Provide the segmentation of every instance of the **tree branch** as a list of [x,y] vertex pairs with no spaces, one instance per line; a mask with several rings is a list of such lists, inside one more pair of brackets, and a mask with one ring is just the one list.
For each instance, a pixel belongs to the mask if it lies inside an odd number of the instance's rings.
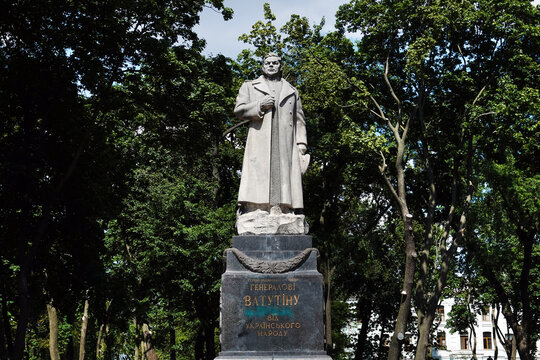
[[242,121],[228,129],[222,133],[222,137],[224,137],[233,131],[237,128],[251,121],[252,120],[248,120],[250,119]]
[[389,69],[389,57],[387,57],[385,65],[384,78],[392,96],[396,102],[398,106],[398,114],[400,118],[401,116],[401,103],[399,99],[395,93],[391,84],[388,77]]
[[402,204],[401,203],[399,196],[394,187],[386,175],[386,171],[387,167],[386,160],[383,153],[379,152],[381,156],[383,163],[379,167],[380,172],[388,187],[392,194],[398,202],[398,203]]

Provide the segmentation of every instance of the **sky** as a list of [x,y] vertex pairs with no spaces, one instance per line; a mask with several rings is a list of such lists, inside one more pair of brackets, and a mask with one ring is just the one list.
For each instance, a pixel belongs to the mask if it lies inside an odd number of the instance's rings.
[[209,55],[223,54],[234,59],[242,49],[248,45],[238,41],[238,37],[245,33],[249,33],[253,24],[259,20],[264,20],[263,3],[268,2],[277,19],[274,24],[278,30],[289,20],[292,14],[297,14],[308,18],[311,24],[319,24],[324,16],[326,24],[322,31],[334,31],[335,19],[335,14],[341,4],[347,3],[349,0],[224,0],[224,5],[234,10],[233,20],[224,21],[222,15],[211,9],[207,8],[203,11],[199,25],[194,28],[200,38],[206,39],[207,45],[204,54]]
[[[335,14],[341,4],[349,2],[348,0],[224,0],[224,5],[234,10],[233,20],[224,21],[222,15],[207,7],[201,15],[200,23],[194,28],[198,35],[206,40],[207,44],[204,55],[214,55],[221,54],[235,59],[241,50],[249,46],[237,40],[239,36],[250,31],[252,26],[255,22],[264,18],[263,3],[268,2],[277,19],[274,23],[278,30],[290,19],[291,14],[297,14],[308,18],[311,24],[319,24],[323,16],[327,22],[322,31],[334,31],[335,19]],[[540,5],[540,0],[532,0],[533,5]],[[354,34],[349,34],[349,38],[355,38]]]

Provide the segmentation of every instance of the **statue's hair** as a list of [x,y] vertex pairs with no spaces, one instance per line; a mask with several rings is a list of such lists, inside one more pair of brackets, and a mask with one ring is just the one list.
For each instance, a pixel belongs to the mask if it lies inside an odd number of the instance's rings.
[[280,63],[282,62],[281,58],[278,54],[273,52],[270,52],[266,54],[263,59],[263,63],[267,58],[272,57],[276,57],[278,58]]

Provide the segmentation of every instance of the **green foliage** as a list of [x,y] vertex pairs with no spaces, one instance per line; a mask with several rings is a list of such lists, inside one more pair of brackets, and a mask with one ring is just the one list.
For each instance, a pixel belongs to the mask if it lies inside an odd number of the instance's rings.
[[[183,352],[196,351],[191,344],[202,333],[207,334],[208,345],[214,341],[213,330],[217,325],[219,305],[219,281],[221,270],[221,255],[233,234],[236,203],[232,199],[231,195],[238,182],[234,173],[239,156],[230,143],[223,142],[222,133],[229,122],[226,108],[232,107],[232,91],[226,87],[231,83],[226,64],[221,57],[192,63],[199,75],[191,84],[185,104],[179,109],[164,109],[175,112],[158,115],[140,112],[137,117],[141,123],[129,147],[139,162],[127,178],[130,191],[123,200],[120,216],[109,224],[107,234],[110,264],[131,296],[126,299],[125,294],[110,293],[115,302],[129,301],[124,308],[134,310],[125,315],[135,317],[140,324],[147,323],[153,326],[153,342],[164,352],[177,351]],[[193,334],[179,344],[170,344],[168,333],[176,329]],[[182,121],[170,128],[153,127],[162,118],[173,116]],[[187,323],[179,329],[177,318],[182,313]],[[205,356],[212,357],[216,350],[207,348]],[[172,84],[174,92],[178,92],[177,86],[186,86],[181,84]],[[140,330],[135,327],[133,337]]]
[[[397,157],[397,141],[381,113],[394,124],[410,122],[404,165],[408,206],[415,217],[414,230],[426,269],[417,302],[419,322],[442,272],[443,255],[460,235],[458,214],[464,213],[469,180],[476,186],[467,219],[466,237],[446,268],[463,276],[449,276],[447,293],[458,299],[448,321],[454,331],[462,331],[473,325],[475,312],[484,304],[501,304],[506,316],[515,315],[531,343],[537,340],[540,285],[538,226],[540,178],[538,174],[540,90],[538,10],[525,0],[483,1],[440,0],[435,2],[354,0],[339,7],[336,32],[323,33],[324,19],[313,25],[303,16],[294,14],[280,30],[275,27],[276,17],[265,3],[262,16],[240,40],[249,46],[233,61],[222,56],[206,58],[199,54],[205,43],[192,30],[204,5],[216,8],[227,20],[233,13],[218,0],[184,2],[133,0],[118,2],[13,2],[0,11],[0,158],[0,238],[2,245],[0,268],[0,326],[11,330],[0,336],[1,348],[22,359],[21,347],[26,341],[28,359],[48,358],[46,303],[52,300],[59,310],[61,355],[67,358],[78,344],[84,299],[90,299],[90,320],[87,338],[87,357],[104,359],[131,353],[140,344],[142,323],[152,327],[154,344],[160,357],[211,359],[215,357],[222,252],[233,234],[238,180],[246,128],[229,129],[237,122],[231,117],[236,92],[243,81],[260,75],[260,58],[271,50],[283,58],[284,77],[299,89],[308,125],[308,138],[312,164],[304,178],[305,210],[316,246],[320,249],[323,274],[331,291],[334,358],[345,358],[344,350],[354,344],[356,358],[386,356],[377,338],[347,339],[340,331],[348,321],[364,322],[368,328],[390,331],[394,324],[403,273],[403,228],[399,211],[381,175],[381,158],[391,164]],[[362,37],[355,43],[345,37],[345,30],[362,32]],[[386,171],[390,185],[396,184],[397,175],[391,166]],[[102,354],[95,354],[100,328],[104,338]],[[344,304],[350,298],[358,302],[354,312]],[[432,186],[436,189],[434,206],[428,201]],[[391,90],[384,79],[386,63]]]
[[[110,2],[106,3],[24,2],[6,5],[1,13],[0,40],[1,116],[4,120],[1,137],[1,241],[4,248],[0,273],[2,314],[10,314],[12,332],[2,339],[2,351],[7,347],[14,359],[22,358],[26,334],[35,334],[35,349],[39,349],[46,332],[32,330],[42,317],[46,302],[53,299],[61,314],[61,353],[66,352],[69,331],[78,332],[80,324],[71,319],[80,317],[80,307],[89,291],[91,307],[87,354],[93,356],[99,328],[103,329],[107,352],[99,357],[106,358],[127,352],[125,335],[135,309],[137,314],[149,312],[144,306],[154,302],[160,288],[146,284],[138,297],[140,273],[155,274],[156,262],[168,258],[163,236],[184,236],[193,245],[202,240],[203,233],[224,245],[223,237],[230,237],[232,226],[220,206],[230,207],[231,185],[236,179],[230,168],[216,166],[221,162],[234,163],[237,155],[219,141],[227,122],[231,99],[229,66],[225,58],[204,59],[199,53],[204,43],[192,30],[204,5],[223,11],[224,18],[230,18],[233,10],[224,8],[221,0],[201,1],[187,3],[142,1]],[[146,222],[132,226],[132,232],[155,244],[138,250],[147,251],[147,259],[137,251],[137,267],[128,266],[132,260],[123,256],[128,239],[113,239],[130,198],[129,210],[145,217]],[[153,211],[163,211],[162,215],[177,216],[184,222],[177,235]],[[148,280],[163,282],[175,274],[168,266]],[[216,294],[218,271],[214,265],[204,269],[214,271],[209,293]],[[214,259],[220,257],[218,246],[198,253]],[[155,196],[144,207],[135,202],[144,199],[143,189]],[[197,208],[193,197],[201,195],[207,199],[207,207]],[[185,173],[194,175],[184,183],[172,182]],[[204,219],[199,228],[190,228],[196,215]],[[212,154],[220,147],[228,154],[220,158]],[[197,264],[204,266],[213,261],[205,258]],[[45,358],[47,353],[35,353],[36,358]],[[8,317],[2,316],[2,330]],[[203,156],[213,159],[202,163]],[[168,166],[162,173],[158,166]],[[14,301],[27,298],[33,302]],[[179,166],[182,172],[170,171]]]
[[[538,154],[537,114],[538,52],[538,31],[530,29],[538,24],[538,10],[527,1],[506,1],[494,3],[490,1],[437,1],[428,3],[415,1],[396,2],[386,1],[356,0],[341,6],[337,14],[337,23],[341,31],[360,31],[363,37],[357,42],[356,77],[367,83],[377,114],[371,118],[374,124],[386,125],[378,115],[384,114],[395,127],[410,126],[404,152],[407,163],[404,167],[408,210],[416,217],[415,229],[421,265],[418,277],[416,303],[419,328],[428,312],[428,305],[437,301],[430,294],[436,294],[447,280],[442,269],[452,269],[452,255],[460,238],[458,216],[448,216],[455,210],[465,216],[468,237],[483,233],[475,219],[468,216],[466,201],[467,183],[479,186],[486,193],[474,197],[471,211],[476,212],[478,206],[482,207],[481,213],[492,219],[489,209],[504,208],[506,220],[495,223],[486,219],[486,226],[500,234],[496,246],[493,237],[482,241],[486,245],[479,262],[500,258],[515,259],[512,285],[503,280],[504,289],[518,288],[516,281],[535,272],[534,266],[527,270],[528,257],[519,255],[517,238],[511,235],[513,226],[523,226],[529,239],[537,236],[537,202],[532,194],[538,191],[536,177],[539,172],[534,159]],[[382,150],[381,154],[393,162],[396,154],[391,142],[388,151]],[[389,168],[389,184],[394,185],[398,175]],[[487,201],[492,196],[501,196],[504,203]],[[512,257],[508,251],[498,252],[498,246],[514,249]],[[378,126],[378,134],[391,134]],[[528,308],[525,299],[522,304],[512,306]],[[470,322],[462,311],[461,321]],[[471,246],[468,254],[477,253]],[[491,293],[493,299],[502,297]],[[447,242],[450,233],[453,241]],[[480,270],[468,268],[474,273]]]
[[459,332],[457,333],[467,332],[471,326],[476,326],[476,318],[477,314],[470,311],[467,304],[459,302],[453,305],[451,310],[448,315],[449,317],[446,324],[449,328],[451,333]]
[[264,18],[267,22],[257,21],[252,27],[252,29],[249,35],[244,34],[239,37],[239,40],[252,45],[256,48],[252,55],[262,58],[267,52],[274,52],[281,53],[283,45],[281,41],[281,36],[276,31],[276,27],[271,23],[277,19],[271,11],[269,3],[264,3]]
[[347,326],[349,321],[349,317],[348,315],[350,311],[347,302],[340,300],[332,300],[332,329],[338,329],[338,331],[334,331],[332,335],[333,343],[333,347],[332,351],[337,359],[346,359],[345,349],[349,344],[349,340],[346,335],[339,331]]
[[264,3],[264,22],[260,20],[253,24],[252,29],[249,34],[243,34],[237,39],[255,48],[255,50],[247,49],[242,50],[237,59],[237,70],[242,80],[252,79],[259,76],[263,56],[268,53],[273,52],[282,55],[283,44],[281,39],[281,35],[277,33],[277,30],[273,23],[277,19],[271,11],[269,3]]
[[[311,156],[311,164],[304,178],[305,208],[314,242],[321,251],[324,277],[329,272],[334,273],[328,285],[332,290],[332,299],[339,295],[339,302],[332,301],[332,336],[334,344],[331,356],[338,357],[345,356],[343,350],[356,340],[345,337],[341,332],[347,321],[377,314],[386,328],[391,323],[393,302],[399,289],[395,287],[400,261],[396,261],[392,236],[384,236],[386,228],[379,223],[389,208],[379,181],[377,167],[380,149],[388,143],[377,127],[365,123],[368,91],[364,83],[357,78],[351,61],[354,54],[354,44],[339,33],[321,34],[324,19],[319,25],[310,26],[308,19],[294,14],[282,28],[280,33],[270,24],[275,18],[266,11],[267,26],[263,29],[258,22],[251,32],[242,36],[242,41],[256,46],[255,55],[262,56],[266,51],[279,49],[284,63],[284,76],[298,88],[307,120],[309,152]],[[239,58],[240,75],[259,76],[258,63],[245,61],[247,55],[253,59],[253,53],[244,51]],[[355,297],[370,310],[367,315],[349,311],[341,301]],[[263,44],[262,39],[269,38],[275,43],[274,48]]]

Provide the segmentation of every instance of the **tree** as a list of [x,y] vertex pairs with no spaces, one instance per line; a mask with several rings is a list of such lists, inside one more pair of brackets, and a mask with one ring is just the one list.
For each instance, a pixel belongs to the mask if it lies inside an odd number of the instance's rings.
[[[310,26],[308,19],[294,14],[278,33],[272,22],[276,19],[269,6],[265,5],[264,10],[266,23],[259,21],[254,24],[250,33],[242,35],[240,39],[254,46],[256,50],[250,51],[244,50],[239,57],[239,76],[254,77],[258,70],[258,64],[253,62],[254,57],[262,57],[268,51],[280,52],[284,66],[283,76],[299,88],[307,121],[309,150],[311,157],[311,164],[304,178],[305,211],[315,243],[321,252],[321,268],[324,278],[325,298],[326,348],[334,356],[340,356],[340,341],[334,341],[339,335],[343,307],[340,302],[352,298],[357,298],[359,304],[372,304],[369,308],[360,310],[364,320],[369,319],[374,311],[380,314],[382,322],[389,322],[387,299],[396,297],[391,291],[365,293],[365,289],[384,276],[386,286],[397,272],[393,272],[396,262],[386,263],[387,258],[370,266],[370,261],[377,261],[371,253],[388,245],[380,224],[381,219],[387,215],[388,203],[376,172],[376,151],[384,141],[375,134],[375,130],[364,123],[364,110],[366,98],[364,85],[355,79],[351,57],[354,53],[353,44],[339,33],[321,34],[324,21],[318,25]],[[359,356],[362,348],[367,340],[363,338],[358,344]],[[367,331],[369,321],[365,321],[362,329]],[[372,273],[364,274],[366,267],[372,268]],[[354,277],[349,276],[354,270]]]
[[[419,218],[414,231],[424,239],[416,247],[419,252],[419,266],[414,300],[418,317],[419,339],[415,359],[424,359],[429,348],[429,341],[436,309],[446,283],[458,245],[462,242],[467,223],[467,216],[474,190],[473,181],[482,178],[482,174],[473,174],[473,164],[480,164],[485,143],[494,137],[480,130],[485,119],[492,111],[483,111],[492,99],[512,60],[512,54],[528,51],[530,39],[523,39],[523,35],[535,20],[535,11],[528,1],[499,2],[495,7],[489,2],[458,2],[448,1],[429,3],[410,2],[406,4],[393,2],[354,1],[340,8],[337,19],[342,28],[354,31],[360,30],[364,35],[358,44],[358,67],[367,69],[362,78],[364,82],[373,84],[372,98],[377,117],[387,124],[395,140],[395,173],[386,181],[402,211],[403,223],[407,223],[407,212],[413,213]],[[405,268],[406,277],[403,292],[406,296],[400,310],[388,359],[398,359],[400,346],[397,335],[404,330],[413,275],[414,243],[404,237],[409,246],[408,256],[412,256]],[[383,153],[381,172],[385,175],[387,154]]]
[[[509,72],[519,71],[522,76],[509,82],[507,77],[500,80],[501,89],[493,103],[496,113],[490,126],[509,127],[499,133],[495,141],[491,143],[487,150],[486,178],[489,187],[484,194],[487,206],[494,205],[499,207],[494,211],[484,212],[477,235],[473,240],[478,240],[480,244],[472,245],[472,253],[487,279],[494,288],[504,315],[515,334],[519,353],[522,359],[532,358],[538,333],[539,308],[531,297],[538,288],[537,276],[539,269],[537,265],[539,247],[538,240],[540,203],[537,196],[540,185],[538,166],[532,159],[538,156],[540,148],[538,141],[538,101],[539,91],[537,86],[538,72],[538,54],[537,49],[525,54],[519,69],[511,67]],[[499,250],[501,255],[510,251],[510,258],[490,255]],[[486,249],[493,261],[479,258]],[[538,43],[539,38],[535,37],[524,41]],[[533,66],[523,71],[521,67],[525,64]],[[534,14],[537,20],[539,14],[537,8]],[[516,53],[515,57],[519,58],[524,56]],[[485,250],[478,252],[478,246]]]
[[465,252],[458,257],[457,266],[454,276],[450,276],[448,287],[445,292],[445,297],[449,297],[454,299],[454,303],[448,314],[448,318],[445,325],[450,328],[450,333],[468,334],[468,341],[473,356],[476,360],[477,339],[478,339],[475,328],[477,324],[476,318],[485,308],[485,303],[483,294],[487,288],[487,280],[479,275],[471,265]]
[[[10,332],[6,332],[6,348],[11,348],[11,359],[22,359],[28,324],[34,320],[32,310],[45,307],[38,297],[44,285],[43,272],[50,260],[46,250],[56,245],[61,253],[69,254],[74,248],[60,249],[63,244],[56,241],[67,239],[71,219],[84,226],[77,234],[89,229],[93,235],[103,231],[102,225],[114,215],[115,198],[123,192],[122,177],[131,164],[116,151],[116,130],[121,126],[111,114],[127,103],[140,100],[134,98],[135,92],[121,91],[119,86],[129,77],[143,78],[147,74],[164,74],[169,71],[168,62],[169,51],[180,39],[185,44],[176,46],[180,53],[190,55],[189,48],[199,51],[203,44],[191,30],[198,20],[198,14],[207,4],[223,11],[224,17],[230,18],[232,11],[223,7],[222,1],[199,1],[187,4],[138,1],[81,4],[58,2],[22,2],[3,5],[0,26],[1,40],[0,44],[2,112],[3,124],[1,146],[1,170],[3,182],[0,195],[2,202],[2,246],[10,250],[2,253],[2,260],[12,268],[1,272],[3,279],[17,277],[17,289],[3,288],[2,298],[17,317],[17,330],[12,341]],[[100,249],[101,236],[89,238],[77,235],[79,248]],[[10,305],[16,299],[17,307]],[[87,279],[76,279],[83,283]]]
[[[137,166],[128,177],[130,191],[123,200],[123,207],[119,217],[109,223],[108,242],[111,254],[119,254],[129,273],[125,281],[130,283],[131,290],[127,306],[134,321],[134,345],[139,356],[147,349],[159,353],[168,349],[173,358],[176,347],[177,314],[183,314],[194,325],[193,336],[185,339],[194,352],[197,359],[213,359],[215,355],[215,331],[218,326],[220,258],[232,235],[236,203],[232,194],[238,182],[234,169],[238,166],[240,156],[231,143],[225,142],[223,134],[228,122],[234,96],[230,87],[232,83],[230,67],[223,57],[204,59],[200,57],[182,66],[190,68],[191,80],[179,82],[176,76],[166,81],[162,79],[149,79],[146,90],[154,100],[163,97],[163,108],[153,106],[159,113],[148,112],[144,106],[140,108],[138,117],[142,123],[137,136],[129,146],[138,160]],[[169,95],[180,93],[190,93],[186,103],[170,104]],[[145,329],[152,332],[151,343],[145,333]]]
[[[539,270],[536,261],[538,257],[538,203],[535,198],[539,187],[538,175],[529,175],[531,170],[538,173],[525,164],[525,169],[517,169],[513,156],[507,155],[500,164],[495,160],[489,164],[490,168],[486,173],[491,175],[488,182],[493,188],[485,189],[481,197],[483,201],[475,206],[476,214],[477,230],[468,243],[473,262],[487,279],[494,290],[498,304],[502,306],[502,312],[516,337],[517,349],[521,359],[533,358],[537,339],[539,310],[535,302],[531,300],[531,295],[539,288],[536,275]],[[520,135],[528,133],[524,128]]]

